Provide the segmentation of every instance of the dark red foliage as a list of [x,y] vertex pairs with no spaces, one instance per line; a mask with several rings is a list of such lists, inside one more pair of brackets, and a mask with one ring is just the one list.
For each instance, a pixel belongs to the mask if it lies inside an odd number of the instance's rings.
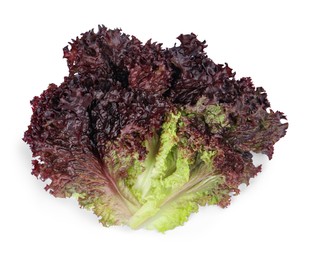
[[[111,177],[107,172],[102,159],[113,149],[119,152],[138,152],[142,159],[146,152],[142,142],[159,131],[166,115],[171,111],[182,110],[187,106],[194,106],[200,97],[206,97],[208,103],[222,106],[230,127],[224,127],[217,133],[211,133],[209,124],[199,117],[187,120],[184,134],[196,143],[214,147],[220,151],[215,163],[220,172],[226,176],[226,186],[229,191],[237,192],[237,188],[240,183],[248,183],[249,179],[258,173],[261,168],[253,166],[251,151],[265,153],[271,158],[273,153],[273,146],[286,132],[288,123],[281,123],[281,119],[285,119],[283,113],[269,110],[270,105],[263,87],[255,88],[250,78],[235,79],[235,74],[228,65],[215,64],[204,52],[205,42],[200,42],[194,34],[179,35],[180,45],[165,50],[160,44],[149,41],[144,45],[135,37],[130,37],[117,29],[111,31],[100,25],[98,32],[88,31],[64,48],[64,56],[67,60],[69,74],[60,86],[52,84],[41,95],[32,100],[33,113],[30,125],[23,138],[30,146],[33,153],[33,174],[44,180],[51,179],[51,184],[47,187],[55,196],[65,196],[71,192],[67,185],[79,178],[82,186],[93,181],[93,175],[100,176],[103,183],[111,183]],[[224,199],[219,204],[225,206],[228,200]]]

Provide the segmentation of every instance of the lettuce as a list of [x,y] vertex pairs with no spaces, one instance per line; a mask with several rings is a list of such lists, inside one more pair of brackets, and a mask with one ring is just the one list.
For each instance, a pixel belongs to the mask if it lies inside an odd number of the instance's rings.
[[271,160],[273,153],[273,145],[286,134],[287,125],[284,113],[271,111],[265,90],[261,87],[255,88],[250,78],[235,79],[235,74],[228,65],[215,64],[204,52],[205,42],[200,42],[194,34],[179,35],[180,45],[165,49],[159,44],[149,41],[143,45],[135,36],[130,37],[117,29],[111,30],[99,25],[98,32],[87,31],[63,49],[70,73],[59,86],[52,84],[39,96],[34,97],[31,103],[33,111],[30,124],[22,139],[31,147],[33,155],[33,167],[32,174],[44,181],[51,180],[45,189],[57,197],[75,197],[81,206],[94,212],[104,226],[127,225],[135,229],[140,228],[155,229],[162,232],[183,224],[193,212],[197,212],[200,206],[211,205],[228,206],[233,195],[239,194],[239,187],[242,183],[249,184],[249,180],[261,171],[261,166],[254,166],[252,152],[266,154]]

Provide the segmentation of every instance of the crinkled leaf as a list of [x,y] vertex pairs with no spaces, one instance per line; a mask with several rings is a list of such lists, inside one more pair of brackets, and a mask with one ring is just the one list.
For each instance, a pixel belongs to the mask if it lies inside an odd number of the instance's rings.
[[104,226],[125,224],[134,228],[145,227],[163,232],[183,224],[192,212],[196,212],[199,206],[216,204],[223,207],[228,206],[232,195],[238,195],[241,183],[246,184],[261,171],[261,166],[254,166],[251,152],[263,153],[272,158],[274,144],[285,135],[288,126],[284,113],[272,111],[265,90],[261,87],[255,87],[250,78],[235,79],[235,74],[229,66],[214,63],[205,53],[206,43],[198,40],[195,34],[179,35],[180,45],[164,49],[161,44],[149,41],[143,45],[136,37],[123,34],[120,29],[110,30],[100,25],[98,31],[91,30],[78,37],[63,49],[69,70],[68,75],[59,87],[52,83],[42,94],[31,101],[33,112],[30,125],[24,135],[24,141],[28,143],[33,153],[33,174],[44,181],[51,180],[46,187],[56,197],[76,197],[82,207],[92,210]]

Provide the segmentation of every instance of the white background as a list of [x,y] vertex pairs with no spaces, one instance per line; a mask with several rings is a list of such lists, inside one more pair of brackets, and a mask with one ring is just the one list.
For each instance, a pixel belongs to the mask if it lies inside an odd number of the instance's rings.
[[[10,1],[0,2],[0,65],[1,161],[0,194],[1,203],[0,226],[0,259],[8,260],[13,259],[139,259],[254,259],[312,259],[311,188],[312,181],[311,152],[311,101],[312,43],[311,38],[312,10],[308,1],[297,0],[293,1],[160,1],[91,1]],[[165,234],[145,230],[133,231],[124,227],[103,228],[93,214],[79,208],[74,200],[66,199],[56,199],[43,190],[44,184],[31,175],[31,152],[21,139],[30,121],[31,111],[29,103],[33,96],[38,95],[51,83],[60,84],[67,72],[66,63],[62,56],[62,49],[70,39],[92,28],[96,28],[99,23],[111,28],[122,28],[127,34],[134,35],[144,42],[150,38],[171,48],[180,33],[195,32],[200,40],[208,40],[207,54],[217,63],[227,62],[237,73],[238,77],[251,76],[256,86],[262,86],[266,89],[273,109],[285,112],[291,125],[286,136],[276,144],[273,161],[264,161],[263,172],[237,197],[227,209],[212,207],[202,208],[198,214],[193,215],[185,225]]]

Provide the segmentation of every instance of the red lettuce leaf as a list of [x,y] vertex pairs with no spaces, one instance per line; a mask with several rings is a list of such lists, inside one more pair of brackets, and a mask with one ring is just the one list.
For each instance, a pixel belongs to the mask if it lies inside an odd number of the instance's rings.
[[205,53],[206,43],[198,40],[195,34],[179,35],[181,45],[170,48],[163,48],[161,44],[149,42],[143,44],[134,36],[130,37],[118,29],[110,30],[100,25],[97,33],[91,30],[78,37],[63,49],[70,73],[61,85],[50,84],[48,89],[31,101],[33,112],[30,124],[22,139],[30,145],[34,157],[32,174],[44,181],[51,180],[46,187],[55,197],[68,197],[77,194],[81,205],[92,209],[99,216],[104,225],[125,224],[140,205],[125,183],[127,176],[127,170],[136,160],[143,161],[147,154],[146,141],[161,133],[165,118],[171,113],[182,113],[177,130],[177,135],[184,143],[191,155],[203,150],[212,150],[217,152],[213,164],[218,175],[223,176],[224,182],[218,186],[214,193],[202,198],[198,203],[202,205],[211,203],[212,199],[222,207],[228,206],[232,194],[239,194],[239,184],[248,183],[262,168],[253,165],[251,152],[265,153],[271,160],[275,143],[286,134],[287,126],[285,114],[272,111],[265,90],[261,87],[255,87],[250,78],[235,79],[235,74],[229,66],[214,63]]

